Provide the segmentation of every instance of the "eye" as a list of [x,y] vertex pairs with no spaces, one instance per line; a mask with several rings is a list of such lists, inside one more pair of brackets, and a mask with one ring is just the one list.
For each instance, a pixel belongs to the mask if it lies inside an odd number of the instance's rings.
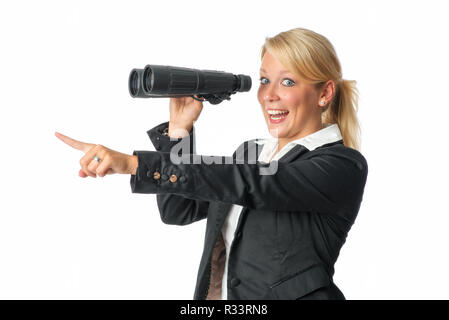
[[[268,83],[268,79],[264,77],[261,77],[260,79],[260,83],[263,85]],[[263,81],[266,80],[266,82]]]
[[289,79],[284,79],[283,83],[287,86],[293,86],[295,83],[293,80]]

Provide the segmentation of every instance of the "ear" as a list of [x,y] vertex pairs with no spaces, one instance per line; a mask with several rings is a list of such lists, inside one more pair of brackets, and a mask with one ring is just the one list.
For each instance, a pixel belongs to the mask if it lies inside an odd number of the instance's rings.
[[327,105],[335,95],[335,84],[333,80],[328,80],[323,86],[319,99],[319,101],[325,100],[325,104]]

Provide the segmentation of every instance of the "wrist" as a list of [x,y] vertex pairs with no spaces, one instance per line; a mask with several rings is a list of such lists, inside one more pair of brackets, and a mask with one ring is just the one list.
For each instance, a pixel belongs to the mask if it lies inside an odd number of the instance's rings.
[[134,155],[132,156],[130,156],[129,160],[128,173],[132,175],[136,175],[138,166],[138,157]]
[[168,131],[168,136],[175,138],[182,138],[189,135],[189,134],[192,129],[193,125],[179,124],[178,124],[174,122],[169,122]]

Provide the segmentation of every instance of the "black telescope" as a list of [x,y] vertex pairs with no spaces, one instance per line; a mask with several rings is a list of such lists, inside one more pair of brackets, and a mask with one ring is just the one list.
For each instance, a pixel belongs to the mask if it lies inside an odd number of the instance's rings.
[[251,77],[242,74],[236,75],[222,71],[202,70],[161,65],[148,65],[143,69],[133,69],[130,74],[128,84],[130,95],[135,98],[185,97],[183,96],[190,96],[197,100],[197,98],[203,98],[213,104],[217,104],[225,100],[230,100],[230,95],[239,92],[248,92],[251,88]]

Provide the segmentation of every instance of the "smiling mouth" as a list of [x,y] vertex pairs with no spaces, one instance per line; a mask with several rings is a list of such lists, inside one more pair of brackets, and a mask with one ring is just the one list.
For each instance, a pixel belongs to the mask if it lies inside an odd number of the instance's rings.
[[275,115],[269,115],[269,117],[273,120],[277,120],[287,117],[288,113],[287,111],[287,113]]
[[277,111],[272,110],[268,110],[270,111],[267,111],[268,115],[271,120],[279,120],[284,118],[288,116],[289,111],[285,110],[279,111],[281,110],[275,110]]

